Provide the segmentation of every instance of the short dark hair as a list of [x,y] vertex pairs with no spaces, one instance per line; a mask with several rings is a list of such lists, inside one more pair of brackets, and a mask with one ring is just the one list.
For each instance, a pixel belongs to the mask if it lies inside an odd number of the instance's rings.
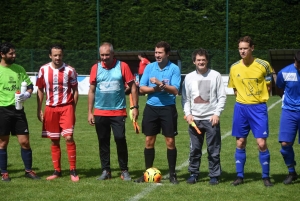
[[238,41],[238,45],[240,42],[245,42],[249,43],[249,44],[251,48],[254,44],[254,43],[250,36],[243,36],[245,37],[241,37]]
[[15,49],[15,47],[12,43],[8,42],[3,42],[5,43],[0,44],[0,52],[3,54],[7,54],[10,50],[11,49]]
[[170,46],[167,42],[163,41],[161,41],[157,43],[155,47],[158,48],[164,48],[165,52],[165,53],[169,53],[171,51],[171,47]]
[[58,44],[54,44],[50,46],[49,51],[49,55],[53,54],[52,53],[52,49],[58,49],[62,50],[62,53],[64,51],[64,47],[62,45]]
[[295,54],[294,58],[296,62],[300,63],[300,51],[297,51]]
[[204,49],[202,48],[198,48],[200,49],[196,49],[192,54],[192,59],[194,63],[196,59],[197,54],[198,55],[201,56],[205,56],[207,60],[209,60],[209,56],[207,51]]
[[145,53],[144,52],[140,52],[138,55],[144,58],[146,58],[147,57]]

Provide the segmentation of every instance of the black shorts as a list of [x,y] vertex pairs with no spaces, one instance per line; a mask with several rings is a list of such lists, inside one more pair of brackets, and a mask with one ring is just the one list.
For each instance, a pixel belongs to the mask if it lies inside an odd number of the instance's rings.
[[24,108],[21,110],[17,110],[16,111],[15,106],[9,106],[5,107],[0,107],[0,136],[15,135],[28,135],[29,133],[28,124],[24,110]]
[[178,115],[177,110],[175,105],[161,106],[153,106],[146,104],[143,115],[142,126],[142,131],[146,136],[150,136],[157,135],[162,129],[162,134],[166,137],[173,137],[177,135],[178,134],[177,129],[177,123]]

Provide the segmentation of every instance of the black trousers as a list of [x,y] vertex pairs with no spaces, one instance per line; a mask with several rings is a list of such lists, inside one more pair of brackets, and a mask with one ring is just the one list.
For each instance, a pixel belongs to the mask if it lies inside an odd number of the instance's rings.
[[116,144],[118,157],[119,166],[122,171],[124,170],[128,170],[128,151],[126,139],[125,134],[125,121],[126,117],[122,116],[95,116],[95,126],[97,134],[99,146],[99,152],[102,170],[106,170],[110,172],[111,171],[110,162],[110,148],[111,130],[113,131],[114,139]]

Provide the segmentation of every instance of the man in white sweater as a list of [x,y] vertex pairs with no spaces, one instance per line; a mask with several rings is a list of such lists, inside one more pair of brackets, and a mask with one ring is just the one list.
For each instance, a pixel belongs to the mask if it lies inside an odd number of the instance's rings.
[[[198,181],[200,171],[199,170],[202,153],[202,148],[204,140],[204,135],[206,134],[207,151],[208,155],[210,184],[215,185],[219,183],[219,177],[221,174],[220,154],[221,146],[220,115],[224,109],[226,101],[226,93],[222,78],[220,73],[214,70],[208,68],[208,52],[204,49],[201,48],[194,51],[192,55],[193,62],[196,66],[196,70],[186,75],[182,88],[182,105],[185,114],[186,120],[190,125],[188,130],[190,137],[190,150],[188,171],[190,172],[190,176],[187,180],[187,183],[194,184]],[[198,133],[196,129],[192,125],[193,121],[196,127],[200,130],[201,134]]]

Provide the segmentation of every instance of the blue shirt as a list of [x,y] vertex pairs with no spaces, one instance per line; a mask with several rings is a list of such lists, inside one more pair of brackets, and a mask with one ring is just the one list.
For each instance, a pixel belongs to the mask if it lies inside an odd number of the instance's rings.
[[296,111],[300,111],[300,89],[299,91],[300,83],[300,73],[296,68],[294,64],[290,64],[281,70],[278,74],[276,83],[277,87],[278,87],[284,90],[284,92],[282,104],[282,108],[285,109]]
[[[160,81],[164,81],[166,85],[170,85],[175,87],[178,91],[180,86],[181,80],[181,76],[179,67],[173,63],[169,61],[167,65],[162,69],[161,70],[157,62],[154,62],[147,65],[144,71],[144,73],[140,81],[140,86],[156,87],[155,86],[157,85],[150,82],[150,78],[154,77]],[[175,104],[175,100],[176,96],[167,92],[163,91],[159,91],[161,92],[156,92],[148,94],[147,99],[147,104],[154,106],[162,106],[171,105]]]

